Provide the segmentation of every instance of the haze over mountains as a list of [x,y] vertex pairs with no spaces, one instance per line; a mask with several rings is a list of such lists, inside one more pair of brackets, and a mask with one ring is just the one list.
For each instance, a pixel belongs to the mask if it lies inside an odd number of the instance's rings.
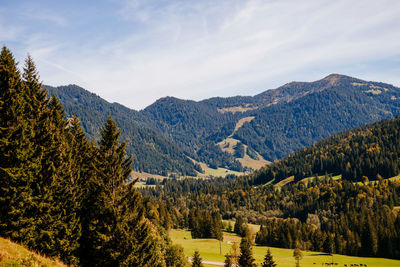
[[68,116],[75,114],[81,121],[84,129],[88,135],[97,138],[96,133],[110,114],[122,129],[122,139],[127,141],[127,153],[133,155],[133,168],[139,171],[167,175],[171,173],[189,175],[195,175],[200,166],[194,164],[192,160],[205,163],[212,168],[223,167],[234,170],[257,169],[267,162],[282,158],[297,150],[336,133],[382,119],[397,117],[400,113],[400,88],[384,83],[366,81],[338,74],[333,74],[314,82],[292,82],[275,89],[266,91],[254,96],[216,97],[197,102],[170,97],[161,98],[151,105],[140,111],[133,110],[116,103],[110,103],[76,85],[63,86],[55,88],[48,86],[49,92],[59,97]]

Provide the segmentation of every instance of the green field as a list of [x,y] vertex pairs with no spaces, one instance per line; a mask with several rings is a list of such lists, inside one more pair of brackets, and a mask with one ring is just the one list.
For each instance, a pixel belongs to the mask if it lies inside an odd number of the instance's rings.
[[[169,233],[173,242],[183,246],[186,256],[192,256],[195,250],[198,250],[203,260],[223,263],[225,259],[224,255],[230,251],[231,243],[235,242],[240,243],[240,237],[231,233],[224,233],[224,240],[221,242],[222,254],[221,256],[219,252],[219,242],[214,239],[192,239],[189,230],[171,230]],[[380,258],[375,258],[353,257],[335,254],[333,258],[334,262],[341,266],[353,264],[367,264],[368,267],[374,266],[375,267],[389,266],[396,267],[400,266],[400,261]],[[272,255],[278,266],[288,266],[293,267],[295,263],[292,249],[285,249],[270,247]],[[322,266],[322,263],[332,262],[332,257],[324,253],[305,251],[303,260],[301,260],[301,266]],[[268,247],[262,246],[253,246],[253,253],[257,263],[261,263]],[[205,265],[209,267],[213,265]]]

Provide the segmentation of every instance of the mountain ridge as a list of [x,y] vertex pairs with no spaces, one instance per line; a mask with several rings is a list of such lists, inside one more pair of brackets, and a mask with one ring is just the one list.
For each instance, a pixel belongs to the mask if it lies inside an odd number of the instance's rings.
[[[84,104],[79,108],[70,101],[66,106],[66,112],[70,115],[78,111],[84,117],[89,115],[81,110],[89,105],[99,109],[95,112],[104,112],[117,117],[116,122],[123,124],[119,127],[146,128],[150,135],[158,136],[165,144],[164,149],[169,146],[174,147],[175,157],[184,162],[187,156],[214,168],[221,167],[241,171],[252,167],[243,165],[243,158],[260,155],[266,160],[271,161],[281,158],[303,147],[344,130],[348,130],[360,126],[382,119],[388,119],[400,115],[400,88],[380,82],[367,81],[340,74],[331,74],[321,79],[311,82],[289,82],[275,89],[266,90],[253,96],[214,97],[198,101],[181,99],[169,96],[160,98],[146,108],[139,111],[129,109],[117,103],[108,103],[108,111],[101,110],[104,105],[95,101]],[[220,145],[229,138],[235,145],[226,149]],[[235,130],[239,121],[253,116],[253,120],[246,120]],[[63,100],[68,93],[60,91],[58,96]],[[187,169],[193,174],[194,166],[187,165]],[[136,150],[132,147],[129,152],[133,154]],[[83,126],[91,125],[83,121]],[[96,125],[101,125],[99,120]],[[92,129],[93,133],[97,126]]]

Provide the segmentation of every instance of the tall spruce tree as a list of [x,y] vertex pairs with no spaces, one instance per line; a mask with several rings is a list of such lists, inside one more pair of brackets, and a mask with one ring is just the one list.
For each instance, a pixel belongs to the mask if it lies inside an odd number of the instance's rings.
[[252,267],[256,266],[254,262],[255,262],[255,260],[253,256],[251,240],[252,239],[248,236],[241,238],[240,249],[241,253],[239,258],[238,263],[240,267]]
[[186,257],[185,258],[184,250],[182,246],[177,244],[169,244],[166,249],[165,256],[166,266],[182,267],[186,267],[189,266],[189,263]]
[[0,74],[1,78],[0,109],[1,122],[0,131],[0,152],[1,162],[0,173],[1,177],[0,186],[1,195],[0,200],[0,208],[2,215],[0,221],[0,233],[22,243],[31,248],[51,256],[61,257],[66,263],[78,263],[75,253],[78,246],[78,239],[73,235],[79,227],[78,221],[71,222],[74,210],[69,209],[76,199],[62,191],[72,184],[66,181],[70,168],[70,161],[66,153],[68,145],[65,141],[64,130],[65,126],[63,109],[54,98],[50,104],[46,97],[46,93],[41,90],[41,85],[36,68],[30,56],[26,60],[22,79],[11,53],[7,48],[3,48],[0,58]]
[[236,241],[235,243],[233,243],[229,253],[225,255],[225,257],[224,266],[228,267],[235,266],[238,262],[239,257],[239,253]]
[[65,219],[73,215],[64,201],[67,200],[64,190],[64,186],[69,183],[66,180],[69,172],[70,166],[67,155],[68,145],[65,139],[65,131],[66,123],[64,119],[64,113],[60,104],[56,97],[52,97],[47,107],[41,115],[39,120],[36,134],[39,136],[37,140],[37,150],[39,155],[41,165],[39,174],[35,178],[34,182],[36,186],[33,198],[36,208],[33,215],[36,219],[36,246],[38,250],[50,256],[61,256],[59,253],[65,249],[70,248],[67,235],[69,226]]
[[[8,237],[49,256],[61,258],[67,264],[90,266],[165,266],[167,257],[172,247],[164,236],[160,236],[158,228],[146,217],[141,195],[132,187],[134,183],[128,184],[131,171],[131,160],[125,156],[125,143],[120,144],[118,138],[120,134],[114,122],[109,118],[104,127],[99,145],[88,142],[76,117],[66,120],[63,108],[55,96],[47,98],[47,93],[43,91],[35,65],[30,56],[26,60],[22,78],[11,52],[3,46],[0,56],[0,235]],[[186,264],[182,251],[177,251],[174,255],[180,259],[180,267]]]
[[226,254],[225,256],[224,267],[231,267],[233,264],[232,256],[230,254]]
[[26,118],[25,113],[26,102],[23,96],[23,87],[20,73],[17,68],[17,64],[11,52],[5,47],[3,47],[0,56],[0,234],[11,238],[14,240],[25,243],[32,238],[32,234],[31,229],[35,219],[27,215],[32,207],[31,198],[32,191],[31,187],[33,174],[30,162],[33,152],[31,139],[32,133],[32,123]]
[[120,133],[110,116],[102,131],[98,149],[95,152],[94,169],[94,175],[89,182],[85,212],[83,222],[82,248],[81,255],[82,264],[86,266],[116,266],[120,265],[139,266],[164,266],[165,262],[162,249],[162,241],[155,228],[149,220],[144,217],[144,211],[140,195],[135,191],[132,184],[125,184],[129,179],[131,171],[131,160],[125,156],[125,143],[118,144]]
[[373,224],[370,216],[368,216],[366,221],[365,221],[361,238],[362,243],[361,250],[362,255],[367,256],[374,256],[377,254],[378,250],[378,237],[376,231],[376,230]]

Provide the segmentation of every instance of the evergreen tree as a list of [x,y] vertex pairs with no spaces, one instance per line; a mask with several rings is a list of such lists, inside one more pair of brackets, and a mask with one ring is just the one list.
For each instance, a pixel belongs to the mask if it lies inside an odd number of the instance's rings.
[[231,221],[229,221],[227,229],[228,230],[226,231],[231,233],[233,230],[232,224]]
[[237,235],[242,235],[242,226],[244,223],[243,219],[240,215],[238,218],[237,216],[234,226],[234,233],[239,234]]
[[36,120],[47,106],[47,91],[43,90],[39,75],[34,62],[30,55],[28,53],[28,57],[25,61],[24,71],[22,76],[23,78],[23,83],[25,87],[25,92],[24,97],[27,104],[26,106],[25,113],[28,116]]
[[238,263],[240,267],[251,267],[255,266],[254,261],[255,263],[255,259],[254,259],[251,245],[251,239],[248,237],[244,237],[241,239],[240,248],[241,253],[239,258]]
[[[75,250],[78,244],[69,244],[70,239],[67,235],[71,234],[76,230],[69,228],[77,224],[74,218],[72,225],[65,221],[77,216],[72,214],[68,202],[73,200],[69,200],[64,191],[64,186],[70,183],[66,180],[69,172],[70,166],[67,153],[68,147],[65,137],[65,131],[66,123],[64,120],[64,113],[60,104],[54,96],[48,104],[48,106],[41,115],[35,133],[39,137],[35,140],[37,157],[40,162],[40,168],[34,179],[35,188],[33,198],[35,205],[32,215],[35,218],[36,236],[33,240],[37,243],[32,245],[47,256],[59,256],[63,248]],[[65,253],[68,255],[73,251]]]
[[101,133],[101,139],[99,143],[99,147],[95,152],[95,158],[94,162],[95,174],[88,183],[89,188],[83,221],[82,249],[81,254],[82,264],[86,266],[116,266],[120,264],[135,266],[164,266],[165,262],[162,250],[162,241],[153,224],[144,217],[144,211],[141,198],[133,187],[133,183],[126,185],[129,180],[131,169],[131,160],[125,156],[125,143],[119,144],[118,139],[120,134],[115,123],[109,117]]
[[33,129],[31,121],[26,118],[24,113],[26,104],[23,94],[21,76],[14,58],[10,51],[5,47],[3,47],[0,56],[0,234],[11,238],[14,240],[25,243],[32,238],[34,226],[34,218],[28,215],[32,207],[32,178],[34,174],[30,160],[33,154],[33,149],[31,139]]
[[233,264],[232,256],[230,254],[226,254],[225,256],[224,267],[231,267]]
[[184,251],[182,246],[178,245],[169,244],[169,245],[166,250],[165,254],[166,266],[177,267],[184,267],[188,266],[188,262],[186,257],[185,256]]
[[264,261],[261,265],[261,267],[275,267],[276,265],[276,264],[273,259],[270,249],[268,249],[264,259]]
[[192,260],[192,267],[203,267],[204,265],[202,264],[202,260],[198,251],[196,250],[193,255]]
[[376,255],[378,251],[378,239],[375,227],[374,227],[370,217],[368,216],[366,221],[364,225],[364,229],[363,230],[361,239],[362,243],[361,252],[364,256],[376,256]]
[[0,57],[1,71],[0,116],[2,117],[0,129],[1,133],[0,143],[1,165],[0,170],[1,176],[0,189],[2,193],[0,199],[1,220],[0,224],[1,234],[7,236],[49,256],[59,257],[67,263],[78,263],[76,252],[80,232],[77,217],[77,199],[68,193],[75,192],[78,187],[66,180],[71,166],[64,131],[65,127],[64,114],[61,107],[55,98],[49,104],[45,93],[41,89],[41,85],[36,68],[29,55],[26,61],[23,74],[21,78],[10,51],[4,47]]

